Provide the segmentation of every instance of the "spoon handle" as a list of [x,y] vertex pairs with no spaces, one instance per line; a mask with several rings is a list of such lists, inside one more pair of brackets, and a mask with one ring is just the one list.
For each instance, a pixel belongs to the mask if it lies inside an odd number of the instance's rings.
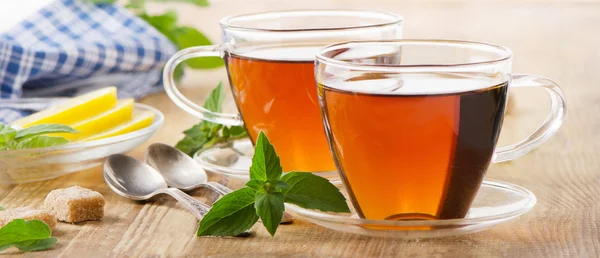
[[185,207],[190,211],[200,220],[203,218],[206,213],[210,210],[210,206],[207,205],[199,201],[180,190],[176,188],[165,188],[160,192],[170,195],[178,201]]
[[231,193],[232,191],[231,189],[219,183],[215,182],[208,182],[204,184],[204,186],[216,192],[221,195],[225,195]]

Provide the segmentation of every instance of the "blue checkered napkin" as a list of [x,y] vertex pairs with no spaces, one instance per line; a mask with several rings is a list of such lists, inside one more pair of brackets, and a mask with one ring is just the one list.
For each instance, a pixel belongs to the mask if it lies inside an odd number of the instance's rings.
[[[99,88],[112,85],[119,87],[119,97],[139,97],[154,91],[161,89],[161,70],[168,59],[176,50],[175,46],[161,34],[145,22],[123,8],[113,5],[95,5],[76,0],[56,0],[36,13],[4,33],[0,34],[0,98],[68,96],[78,95]],[[30,113],[30,111],[0,108],[0,122],[6,123]]]

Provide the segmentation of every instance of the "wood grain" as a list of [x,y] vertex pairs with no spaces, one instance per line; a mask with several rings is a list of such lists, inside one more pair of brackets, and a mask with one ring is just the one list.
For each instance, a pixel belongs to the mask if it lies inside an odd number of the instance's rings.
[[[39,257],[103,257],[107,256],[130,257],[194,256],[211,257],[379,257],[402,256],[457,257],[600,257],[600,160],[598,149],[600,141],[600,3],[596,1],[475,1],[307,0],[303,1],[259,0],[247,1],[215,0],[209,9],[191,8],[186,4],[151,5],[152,12],[172,8],[180,11],[183,23],[201,28],[212,38],[219,38],[218,18],[237,13],[299,8],[331,8],[372,9],[398,13],[405,17],[405,38],[450,38],[483,41],[509,46],[514,52],[514,71],[541,74],[552,78],[563,87],[568,101],[568,116],[559,133],[540,149],[515,161],[491,166],[487,177],[516,183],[531,190],[538,196],[538,204],[532,211],[516,220],[484,232],[459,237],[414,241],[405,241],[365,237],[341,233],[319,227],[299,219],[292,225],[281,227],[274,239],[261,227],[256,227],[256,236],[248,239],[220,238],[195,238],[196,219],[172,199],[162,197],[152,202],[138,203],[126,200],[113,193],[105,184],[99,168],[80,172],[43,182],[0,187],[0,204],[8,208],[29,205],[41,205],[46,194],[53,189],[77,185],[94,189],[105,195],[107,202],[105,219],[101,222],[91,222],[75,225],[60,223],[54,233],[59,239],[57,246],[51,250],[28,255]],[[536,128],[544,117],[549,104],[542,91],[515,90],[512,95],[514,108],[506,119],[500,143],[505,144],[519,140]],[[180,110],[162,93],[145,98],[142,102],[160,108],[166,115],[165,126],[147,143],[131,154],[141,159],[144,148],[152,142],[175,143],[181,136],[180,132],[198,121]],[[195,72],[186,74],[184,93],[201,102],[209,89],[226,78],[223,68],[212,71]],[[216,196],[206,191],[198,191],[193,194],[202,200],[212,201]],[[212,179],[235,186],[241,183],[214,175]],[[24,255],[12,249],[4,252],[18,256]],[[230,102],[229,109],[234,110]]]

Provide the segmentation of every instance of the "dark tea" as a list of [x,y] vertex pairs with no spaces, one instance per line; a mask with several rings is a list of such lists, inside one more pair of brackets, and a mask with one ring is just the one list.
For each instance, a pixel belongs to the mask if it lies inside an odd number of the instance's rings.
[[335,167],[324,131],[316,89],[316,84],[314,76],[314,54],[318,51],[318,47],[290,47],[255,49],[249,51],[235,50],[243,54],[228,54],[225,58],[234,97],[247,129],[253,141],[257,138],[260,131],[264,131],[274,146],[281,159],[281,163],[284,171],[318,172],[334,171]]
[[343,82],[345,89],[336,88],[336,84],[319,86],[325,119],[329,126],[328,131],[335,157],[359,215],[365,218],[394,220],[411,219],[446,219],[461,218],[465,216],[477,192],[493,154],[502,123],[506,100],[508,83],[493,86],[483,79],[448,75],[446,79],[441,75],[402,75],[391,79],[388,74],[376,74],[348,79]]

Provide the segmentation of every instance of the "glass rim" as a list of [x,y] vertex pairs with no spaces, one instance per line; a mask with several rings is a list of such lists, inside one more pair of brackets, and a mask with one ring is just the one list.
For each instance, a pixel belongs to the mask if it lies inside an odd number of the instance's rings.
[[[339,9],[303,9],[299,10],[288,10],[276,11],[260,12],[244,14],[232,15],[224,17],[220,20],[221,29],[230,29],[261,32],[302,32],[329,31],[350,30],[372,28],[382,27],[401,24],[404,19],[402,16],[395,14],[386,12],[365,10]],[[237,25],[233,25],[232,20],[240,18],[248,18],[254,16],[258,17],[267,15],[288,15],[290,16],[305,13],[313,13],[317,15],[338,14],[336,15],[349,14],[358,14],[356,18],[364,17],[364,15],[371,15],[389,18],[389,21],[365,25],[353,26],[329,27],[324,27],[285,29],[276,29],[260,28],[249,26]],[[359,15],[363,13],[363,17]]]
[[[483,42],[459,40],[435,39],[395,39],[393,40],[369,40],[349,41],[331,44],[321,49],[316,55],[316,61],[326,64],[355,70],[372,71],[382,71],[399,72],[417,70],[447,70],[450,68],[465,68],[489,65],[495,65],[512,59],[513,53],[509,48],[502,46]],[[333,50],[333,48],[339,48],[343,46],[354,44],[374,45],[379,43],[395,43],[401,45],[405,44],[412,45],[426,45],[439,46],[443,45],[458,46],[470,46],[473,48],[479,48],[484,50],[482,51],[500,53],[498,57],[482,61],[457,63],[453,64],[414,64],[400,65],[355,63],[339,60],[325,56],[325,54]]]

